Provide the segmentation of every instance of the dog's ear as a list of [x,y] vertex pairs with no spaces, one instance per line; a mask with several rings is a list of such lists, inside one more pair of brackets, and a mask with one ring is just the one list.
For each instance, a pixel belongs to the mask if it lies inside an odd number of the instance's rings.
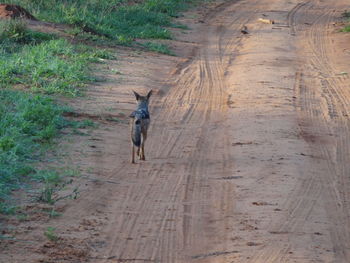
[[134,94],[136,98],[136,100],[139,100],[140,96],[137,92],[133,91]]
[[147,99],[149,99],[152,94],[152,90],[150,90],[147,95]]

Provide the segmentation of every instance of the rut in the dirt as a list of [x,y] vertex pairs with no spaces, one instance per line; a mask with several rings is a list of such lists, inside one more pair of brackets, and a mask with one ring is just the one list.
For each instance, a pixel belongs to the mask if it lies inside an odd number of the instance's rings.
[[[125,64],[129,63],[130,80],[119,86],[114,83],[90,89],[88,95],[94,99],[80,107],[92,118],[101,108],[116,107],[132,112],[134,103],[130,88],[154,89],[150,107],[152,119],[146,144],[147,161],[130,164],[130,135],[127,125],[121,122],[117,125],[103,120],[121,115],[99,114],[103,128],[97,131],[84,149],[73,157],[82,165],[90,165],[92,170],[81,198],[70,204],[62,217],[50,222],[58,229],[62,229],[62,244],[68,247],[87,262],[225,263],[230,262],[350,262],[350,208],[348,202],[350,195],[350,157],[349,92],[350,80],[349,75],[337,73],[349,70],[350,55],[337,46],[338,33],[333,24],[346,7],[345,0],[318,1],[246,0],[233,0],[219,4],[197,23],[192,25],[195,30],[183,37],[185,41],[178,41],[185,58],[167,57],[137,58],[124,55]],[[56,260],[57,248],[45,244],[42,250],[48,262]],[[65,256],[62,262],[73,261]],[[242,33],[242,29],[248,29],[248,34]]]
[[[328,57],[327,34],[333,12],[329,11],[330,3],[301,2],[269,1],[232,1],[223,4],[211,13],[201,28],[200,46],[191,60],[181,64],[170,81],[174,86],[157,102],[148,148],[150,160],[136,167],[126,166],[115,175],[120,180],[133,180],[132,184],[116,186],[111,204],[109,226],[105,229],[106,247],[98,253],[114,259],[159,262],[306,262],[317,260],[346,262],[349,230],[346,221],[349,212],[344,205],[347,189],[342,186],[330,188],[331,183],[341,179],[346,185],[347,157],[345,119],[334,121],[339,113],[348,111],[339,88],[349,81],[344,77],[340,82],[327,77],[334,74]],[[337,131],[325,129],[330,124],[340,128],[342,144],[334,157],[334,143],[341,144],[327,137]],[[311,83],[319,80],[323,90],[314,91],[312,87],[321,86]],[[307,66],[312,65],[318,74],[312,77]],[[317,101],[318,97],[326,98],[327,108]],[[325,120],[320,114],[324,109],[331,114]],[[334,1],[332,5],[341,9],[341,1]],[[243,27],[249,28],[249,34],[240,33]],[[275,23],[260,23],[263,18]],[[339,189],[345,198],[338,194]]]

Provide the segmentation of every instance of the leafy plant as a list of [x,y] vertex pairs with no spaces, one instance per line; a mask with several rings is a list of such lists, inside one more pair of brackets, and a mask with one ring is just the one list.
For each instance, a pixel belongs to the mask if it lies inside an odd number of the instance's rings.
[[44,234],[49,240],[54,242],[58,241],[59,238],[57,234],[55,233],[56,229],[57,228],[52,227],[48,227],[46,231],[45,230]]
[[350,32],[350,25],[348,25],[344,27],[341,31],[344,32]]
[[151,51],[154,51],[160,53],[174,56],[175,54],[170,50],[168,46],[162,43],[150,42],[146,42],[140,45]]

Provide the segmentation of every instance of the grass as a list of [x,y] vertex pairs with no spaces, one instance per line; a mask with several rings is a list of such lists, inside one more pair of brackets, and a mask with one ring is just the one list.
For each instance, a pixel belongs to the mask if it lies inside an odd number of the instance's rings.
[[171,51],[167,45],[161,43],[153,42],[146,42],[142,44],[139,44],[148,50],[160,53],[174,56],[175,54]]
[[57,234],[55,233],[56,229],[57,228],[52,227],[48,227],[44,233],[44,234],[49,240],[54,242],[58,241],[59,238]]
[[[343,17],[348,19],[350,22],[350,11],[344,11],[342,14]],[[350,32],[350,24],[349,24],[345,26],[341,31],[344,32]]]
[[346,18],[350,18],[350,11],[345,10],[342,14],[343,17]]
[[91,76],[90,63],[101,63],[106,59],[114,58],[105,50],[99,50],[81,45],[73,45],[63,39],[59,39],[53,35],[35,32],[27,29],[24,23],[18,20],[9,20],[0,22],[0,155],[0,213],[13,214],[17,208],[9,204],[11,199],[10,193],[16,189],[23,188],[26,182],[33,180],[41,182],[43,186],[39,200],[49,203],[54,203],[53,193],[67,182],[66,181],[56,182],[54,173],[45,172],[45,176],[35,168],[35,163],[53,142],[63,127],[81,128],[94,127],[94,123],[88,120],[79,122],[66,121],[61,115],[68,109],[57,105],[52,94],[59,94],[75,96],[81,92],[80,88],[90,81],[95,80]]
[[26,8],[36,17],[41,20],[68,24],[76,27],[75,31],[78,35],[83,32],[114,40],[121,44],[130,44],[135,38],[150,39],[167,39],[171,38],[171,34],[167,27],[173,26],[171,19],[177,16],[179,12],[187,8],[194,1],[188,0],[146,0],[139,3],[135,3],[125,0],[100,0],[102,1],[88,0],[65,1],[57,0],[37,0],[33,1],[23,0],[11,0],[7,2],[18,4]]
[[342,32],[350,32],[350,25],[348,25],[346,26],[342,29]]
[[42,186],[39,192],[38,201],[46,203],[52,205],[58,201],[67,198],[76,199],[79,193],[78,188],[74,188],[72,192],[65,196],[58,197],[56,194],[58,191],[63,189],[74,181],[71,177],[77,176],[76,171],[72,170],[68,170],[66,171],[60,172],[55,169],[50,170],[42,170],[31,176],[34,180],[42,183]]
[[75,96],[81,93],[81,88],[88,82],[97,80],[91,76],[91,70],[88,65],[93,62],[97,63],[113,57],[105,50],[99,50],[80,45],[75,46],[63,39],[54,39],[54,36],[42,33],[35,33],[27,29],[23,26],[21,21],[0,21],[0,28],[8,28],[0,33],[0,87],[16,86],[21,88],[25,88],[35,92],[39,92],[47,94],[62,94]]
[[[63,109],[55,104],[51,98],[40,95],[34,95],[18,91],[2,89],[0,92],[0,119],[1,117],[0,127],[0,201],[5,201],[9,199],[9,195],[11,191],[22,187],[22,182],[29,179],[30,176],[35,173],[35,169],[33,165],[33,161],[39,158],[41,152],[47,144],[51,143],[54,137],[57,136],[59,129],[63,128],[65,124],[64,120],[61,116]],[[11,211],[6,211],[7,207],[0,206],[0,211],[6,213]]]
[[55,36],[51,34],[43,33],[29,30],[24,22],[20,20],[0,20],[0,41],[2,52],[7,51],[14,50],[21,45],[26,44],[37,44],[47,40],[51,40],[55,38]]

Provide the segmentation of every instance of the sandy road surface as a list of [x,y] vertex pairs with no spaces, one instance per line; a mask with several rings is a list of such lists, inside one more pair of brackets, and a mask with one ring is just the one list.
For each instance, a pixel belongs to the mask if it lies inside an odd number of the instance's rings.
[[[108,259],[100,262],[117,260],[166,262],[348,262],[350,243],[348,198],[349,194],[349,163],[348,97],[349,75],[336,75],[349,69],[349,64],[343,63],[343,69],[337,68],[340,57],[331,45],[335,30],[332,24],[345,8],[345,1],[322,2],[318,1],[299,2],[271,1],[232,1],[218,7],[206,20],[199,47],[193,59],[180,66],[172,80],[173,86],[155,107],[151,139],[148,143],[149,161],[136,166],[126,166],[117,175],[126,174],[135,180],[133,184],[116,187],[111,208],[112,214],[106,230],[107,244],[104,254]],[[256,21],[261,17],[274,20],[275,24],[262,24]],[[244,24],[251,34],[242,37],[240,30]]]
[[[186,47],[192,56],[179,62],[175,57],[164,63],[162,72],[155,66],[149,70],[151,78],[142,77],[146,87],[157,91],[152,103],[152,125],[146,148],[147,161],[133,165],[129,164],[128,126],[112,127],[95,135],[97,148],[89,156],[89,165],[94,167],[95,175],[102,179],[69,206],[62,217],[55,221],[56,229],[62,229],[61,235],[71,240],[69,248],[79,245],[90,251],[89,256],[83,260],[65,258],[58,261],[46,254],[46,262],[156,262],[160,263],[183,262],[350,262],[350,176],[349,74],[344,73],[350,71],[349,37],[336,32],[333,22],[338,21],[341,14],[348,7],[345,0],[318,1],[243,0],[225,2],[209,12],[203,24],[197,27]],[[133,109],[128,89],[111,88],[101,95],[100,89],[94,92],[103,98],[92,103],[112,104],[117,96],[127,109]],[[259,18],[275,20],[274,24],[260,23]],[[250,34],[243,35],[240,31],[246,25]]]

